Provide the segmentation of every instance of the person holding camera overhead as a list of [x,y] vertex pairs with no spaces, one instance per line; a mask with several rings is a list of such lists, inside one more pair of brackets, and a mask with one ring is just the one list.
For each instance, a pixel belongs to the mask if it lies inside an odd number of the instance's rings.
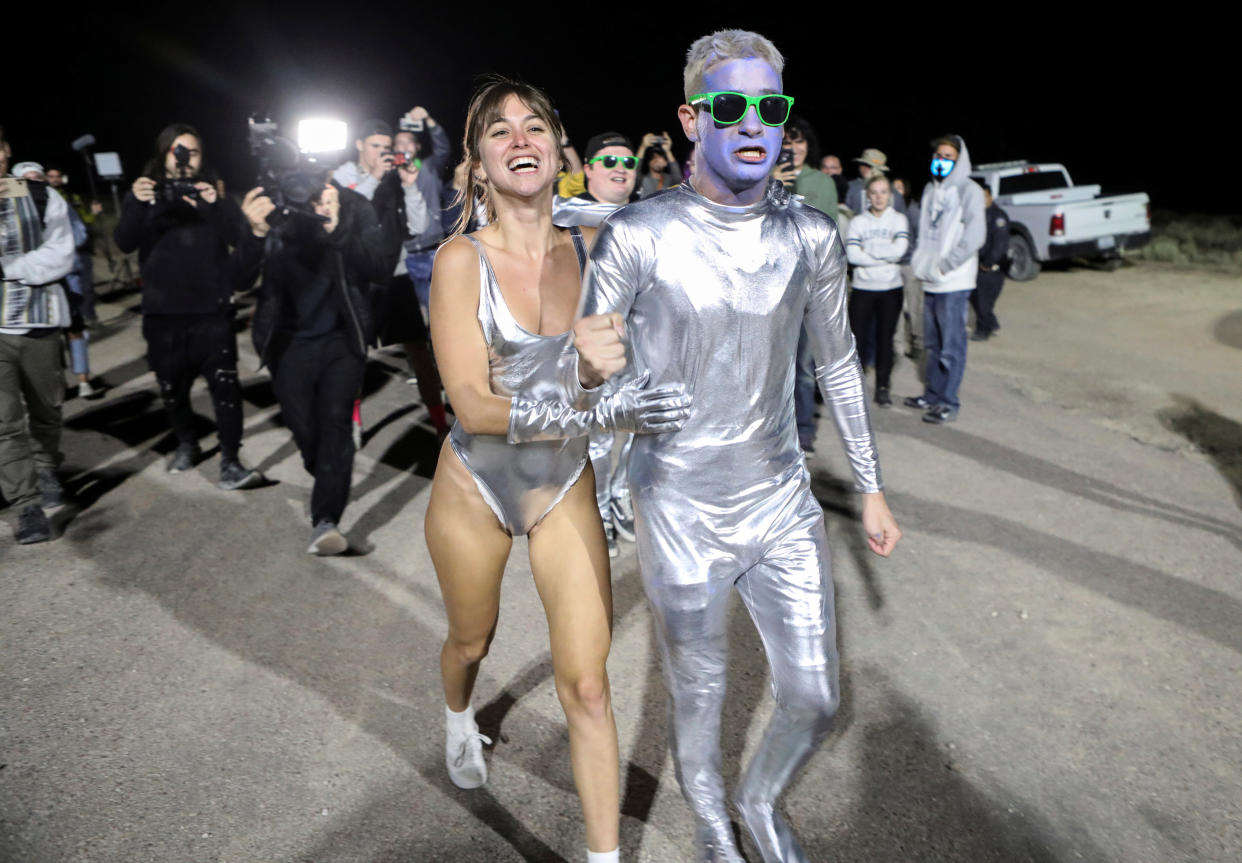
[[[431,225],[432,208],[438,216],[439,200],[429,201],[420,183],[421,163],[404,152],[395,153],[393,127],[382,119],[367,119],[359,128],[355,143],[358,155],[357,161],[345,161],[333,172],[332,179],[340,186],[358,193],[371,202],[376,216],[381,223],[393,222],[404,225],[405,236],[394,236],[397,247],[393,252],[397,257],[393,270],[377,281],[383,293],[388,293],[394,278],[408,276],[405,256],[398,253],[404,239],[423,237]],[[354,400],[352,424],[355,448],[362,446],[362,424],[359,397]],[[437,433],[443,429],[438,424]]]
[[661,134],[649,133],[645,135],[640,143],[637,155],[641,165],[639,186],[637,192],[638,198],[643,199],[659,191],[677,186],[682,180],[682,173],[672,155],[672,139],[666,131]]
[[238,204],[222,196],[203,169],[203,149],[199,133],[189,124],[173,123],[159,133],[155,153],[123,201],[113,238],[122,253],[138,250],[142,283],[143,334],[148,346],[147,360],[156,376],[164,406],[179,445],[167,468],[171,474],[191,470],[201,454],[188,395],[196,377],[205,377],[214,408],[221,456],[219,486],[229,490],[253,487],[264,480],[260,472],[244,467],[239,458],[243,416],[241,391],[238,378],[236,337],[232,325],[232,295],[239,282],[237,259],[229,249],[242,240],[245,222]]

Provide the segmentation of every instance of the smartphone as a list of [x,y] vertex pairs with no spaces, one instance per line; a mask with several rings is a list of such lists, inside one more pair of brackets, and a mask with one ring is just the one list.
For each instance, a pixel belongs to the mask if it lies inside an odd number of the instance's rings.
[[782,148],[778,157],[776,164],[779,166],[792,166],[794,161],[794,154],[791,148]]

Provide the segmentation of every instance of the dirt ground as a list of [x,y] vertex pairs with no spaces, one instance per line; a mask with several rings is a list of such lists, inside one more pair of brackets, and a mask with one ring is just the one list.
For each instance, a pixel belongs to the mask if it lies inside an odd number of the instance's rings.
[[[832,545],[843,701],[832,736],[796,778],[782,805],[814,863],[1236,862],[1242,850],[1242,280],[1142,263],[1111,273],[1072,268],[1006,287],[997,308],[1003,330],[987,343],[971,343],[958,422],[934,427],[900,406],[873,414],[888,499],[905,535],[891,559],[866,552],[842,454],[826,418],[809,465]],[[91,346],[93,368],[111,387],[101,400],[65,402],[64,472],[72,503],[54,516],[55,542],[19,547],[0,524],[0,863],[469,863],[581,861],[585,845],[540,605],[520,540],[509,561],[497,638],[479,676],[475,703],[490,746],[488,786],[463,793],[445,777],[438,658],[446,623],[421,528],[438,447],[397,352],[376,352],[365,380],[365,436],[343,525],[354,553],[329,560],[307,556],[309,481],[245,331],[239,337],[246,418],[243,457],[271,481],[246,493],[219,490],[210,406],[201,383],[193,392],[207,456],[195,470],[171,476],[164,468],[173,445],[144,355],[134,293],[108,295]],[[622,859],[630,863],[692,861],[693,824],[668,756],[667,702],[632,544],[613,562],[614,632],[609,671],[622,755]],[[772,710],[763,648],[739,602],[730,617],[730,668],[722,737],[725,780],[733,787]],[[902,359],[893,376],[894,397],[919,392],[914,366]]]
[[[1141,262],[1110,273],[1077,266],[1044,272],[1032,283],[1007,282],[997,308],[1003,331],[985,344],[971,343],[968,368],[994,372],[1023,397],[1056,406],[1148,445],[1175,452],[1201,452],[1213,460],[1236,488],[1242,489],[1242,277]],[[1004,328],[1007,316],[1021,320],[1021,328]]]

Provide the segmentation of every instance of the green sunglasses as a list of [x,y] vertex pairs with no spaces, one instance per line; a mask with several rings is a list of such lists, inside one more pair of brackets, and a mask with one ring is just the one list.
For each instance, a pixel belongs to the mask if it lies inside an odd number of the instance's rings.
[[708,103],[712,118],[717,124],[732,125],[741,122],[752,105],[756,108],[757,114],[762,123],[769,126],[781,126],[788,120],[794,100],[791,96],[780,94],[752,96],[730,91],[719,91],[697,94],[691,97],[689,104],[699,108],[704,102]]
[[607,155],[597,156],[587,161],[589,165],[598,162],[602,162],[605,169],[613,169],[619,161],[626,170],[633,170],[637,167],[638,161],[637,156],[621,156]]

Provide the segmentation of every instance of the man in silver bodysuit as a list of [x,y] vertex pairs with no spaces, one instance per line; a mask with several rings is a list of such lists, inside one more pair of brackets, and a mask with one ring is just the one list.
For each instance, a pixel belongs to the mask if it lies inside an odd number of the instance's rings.
[[804,322],[812,343],[818,384],[844,442],[857,490],[863,494],[862,519],[871,550],[887,557],[901,535],[883,497],[873,435],[846,305],[846,261],[835,221],[768,182],[792,100],[782,94],[783,58],[767,38],[743,31],[724,31],[699,39],[689,51],[685,73],[686,103],[678,108],[684,132],[695,145],[695,172],[687,184],[614,213],[598,232],[584,291],[584,316],[575,327],[579,382],[589,391],[627,365],[630,373],[649,373],[652,387],[682,381],[694,405],[681,431],[635,437],[630,465],[639,561],[658,631],[672,703],[673,748],[679,782],[697,818],[696,838],[704,860],[740,862],[725,799],[719,751],[720,718],[725,692],[729,590],[737,589],[763,639],[772,675],[775,713],[734,797],[736,804],[766,863],[805,861],[807,857],[774,807],[781,792],[826,736],[838,703],[838,663],[829,554],[822,510],[810,490],[809,473],[798,443],[792,399],[798,334]]

